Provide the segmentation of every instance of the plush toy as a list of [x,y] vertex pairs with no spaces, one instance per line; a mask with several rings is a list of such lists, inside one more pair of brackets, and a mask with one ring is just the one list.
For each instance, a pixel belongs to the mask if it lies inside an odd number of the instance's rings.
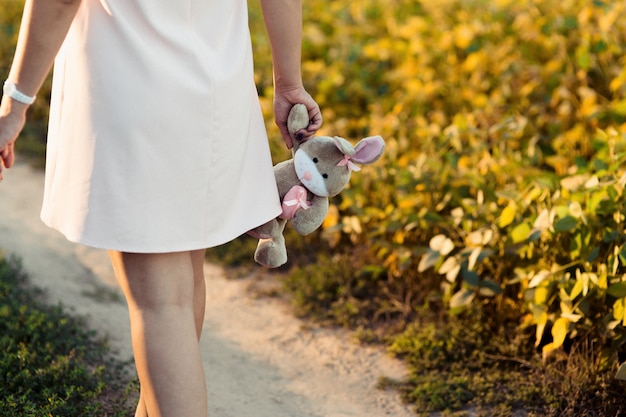
[[254,257],[259,264],[273,268],[281,266],[287,262],[287,252],[283,235],[284,229],[288,219],[299,234],[304,235],[309,234],[321,226],[327,214],[329,206],[329,198],[340,193],[349,182],[351,172],[361,170],[356,164],[370,164],[379,159],[385,146],[383,139],[379,136],[367,137],[354,146],[343,138],[337,137],[317,136],[299,141],[294,133],[308,126],[309,120],[307,109],[303,104],[297,104],[291,109],[288,120],[288,130],[293,139],[293,158],[273,166],[283,210],[280,216],[249,232],[252,236],[260,239]]

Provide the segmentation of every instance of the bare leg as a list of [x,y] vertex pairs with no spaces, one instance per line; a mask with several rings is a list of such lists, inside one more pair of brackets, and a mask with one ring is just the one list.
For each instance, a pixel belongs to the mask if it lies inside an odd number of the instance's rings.
[[134,354],[141,385],[141,400],[136,415],[155,417],[206,417],[207,413],[205,380],[198,342],[198,326],[196,317],[200,309],[195,307],[200,298],[195,295],[197,265],[199,256],[186,252],[163,254],[132,254],[109,251],[117,278],[128,302]]
[[[204,320],[204,315],[206,303],[206,289],[204,271],[205,250],[191,251],[191,258],[194,275],[194,316],[198,341],[200,339]],[[135,414],[135,417],[148,417],[143,390],[140,390],[140,396]]]
[[194,277],[194,315],[198,341],[200,340],[204,319],[206,300],[206,288],[204,272],[204,268],[205,250],[197,250],[191,252],[191,258]]
[[140,388],[140,395],[137,408],[135,412],[135,416],[133,417],[148,417],[148,415],[146,405],[144,390]]

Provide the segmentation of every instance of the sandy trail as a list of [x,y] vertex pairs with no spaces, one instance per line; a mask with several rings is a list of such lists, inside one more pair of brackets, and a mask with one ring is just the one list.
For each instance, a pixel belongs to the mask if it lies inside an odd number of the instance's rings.
[[[209,397],[209,415],[217,417],[347,417],[414,416],[409,407],[403,405],[395,392],[381,391],[375,387],[379,377],[401,378],[407,372],[402,363],[387,356],[382,349],[358,346],[347,331],[317,328],[293,317],[286,304],[277,299],[254,296],[248,289],[256,283],[253,278],[226,280],[223,269],[207,263],[205,267],[207,286],[207,308],[201,346],[206,373]],[[117,286],[105,252],[69,243],[58,233],[44,226],[39,217],[43,185],[43,174],[22,163],[3,173],[5,178],[0,187],[0,248],[20,257],[34,284],[47,290],[52,303],[61,302],[78,314],[87,317],[90,326],[108,338],[112,347],[123,361],[132,357],[126,307]]]

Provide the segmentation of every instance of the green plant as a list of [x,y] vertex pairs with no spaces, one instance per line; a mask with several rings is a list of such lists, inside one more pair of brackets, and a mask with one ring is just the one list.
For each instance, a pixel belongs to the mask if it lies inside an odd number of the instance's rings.
[[383,384],[397,387],[409,401],[416,405],[416,410],[424,415],[436,411],[453,412],[471,407],[475,414],[487,416],[510,416],[521,410],[531,416],[553,416],[572,415],[589,417],[618,415],[625,410],[621,398],[624,387],[623,382],[615,379],[612,371],[598,365],[603,359],[590,338],[573,344],[568,355],[561,354],[546,362],[524,341],[529,339],[530,332],[520,332],[513,326],[504,325],[494,328],[490,313],[476,307],[470,307],[460,314],[452,315],[444,311],[436,312],[430,307],[419,308],[417,319],[393,339],[388,350],[405,359],[412,371],[410,377],[402,382],[384,381]]
[[491,207],[490,218],[482,220],[480,229],[458,234],[464,238],[455,241],[441,234],[432,238],[426,254],[420,261],[419,271],[432,268],[445,277],[445,287],[451,308],[458,309],[468,305],[478,298],[504,296],[519,300],[523,327],[532,326],[536,328],[535,344],[542,347],[545,356],[561,347],[566,339],[592,332],[611,349],[605,350],[607,364],[615,361],[624,343],[624,308],[625,286],[622,282],[624,272],[623,237],[624,186],[625,178],[622,166],[624,155],[617,142],[623,139],[615,132],[598,131],[590,141],[595,151],[590,157],[591,163],[581,162],[569,175],[557,177],[551,174],[528,177],[521,191],[511,190],[494,195],[493,199],[486,199],[484,207]]
[[362,268],[358,274],[353,273],[354,263],[362,262],[362,256],[354,255],[350,257],[341,255],[329,257],[323,254],[318,257],[314,263],[308,263],[299,268],[294,268],[285,278],[283,282],[300,314],[350,327],[355,327],[368,321],[374,314],[378,314],[376,303],[377,294],[380,290],[380,276],[378,268]]
[[2,256],[0,262],[0,345],[3,354],[0,360],[0,415],[14,415],[38,417],[57,416],[129,416],[131,412],[127,404],[126,371],[128,364],[118,363],[109,356],[105,343],[97,338],[94,332],[86,330],[85,323],[67,314],[61,306],[48,306],[42,302],[42,291],[27,286],[27,278],[16,259]]
[[[378,268],[375,290],[369,295],[367,310],[361,310],[349,321],[364,326],[358,315],[365,311],[370,320],[404,320],[407,326],[418,317],[414,310],[424,303],[461,315],[476,307],[489,313],[486,327],[494,331],[506,323],[529,336],[523,343],[540,350],[546,363],[561,354],[572,354],[573,346],[591,340],[598,359],[592,363],[598,373],[615,373],[619,360],[623,360],[624,307],[623,196],[623,151],[626,146],[626,74],[623,55],[626,42],[626,5],[616,2],[571,0],[512,1],[450,0],[435,2],[361,0],[353,3],[307,4],[304,59],[307,84],[322,106],[325,118],[324,133],[339,134],[351,138],[380,133],[387,141],[386,157],[376,166],[365,169],[333,203],[323,232],[309,238],[306,248],[333,252],[333,259],[350,259],[350,268],[339,271],[335,269],[295,268],[300,279],[290,280],[290,290],[328,309],[331,315],[358,297],[350,289],[374,286],[361,271]],[[375,259],[355,260],[351,253],[374,255]],[[260,75],[269,69],[263,64],[256,69]],[[348,276],[321,277],[324,272]],[[342,284],[362,280],[356,286]]]

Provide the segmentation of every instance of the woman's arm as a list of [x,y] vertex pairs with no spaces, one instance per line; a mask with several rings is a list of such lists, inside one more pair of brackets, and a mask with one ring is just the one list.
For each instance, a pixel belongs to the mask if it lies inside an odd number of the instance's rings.
[[34,96],[41,86],[51,67],[54,59],[67,33],[80,4],[80,0],[26,0],[17,45],[12,66],[8,78],[17,84],[19,90],[28,95]]
[[[35,96],[43,83],[51,67],[55,57],[67,33],[80,4],[80,0],[26,0],[16,49],[8,80],[12,81],[20,92],[29,96]],[[0,107],[0,180],[3,167],[11,167],[14,159],[13,150],[13,145],[24,125],[28,105],[16,101],[4,95]]]
[[301,0],[262,0],[261,4],[265,23],[270,40],[274,71],[274,80],[276,85],[288,88],[298,88],[302,86],[301,73],[302,16]]
[[310,123],[308,128],[298,132],[298,136],[304,139],[313,135],[322,124],[322,116],[318,105],[304,89],[301,74],[302,15],[302,0],[261,0],[264,19],[271,45],[274,76],[274,87],[275,91],[274,104],[275,119],[288,148],[292,148],[292,140],[287,130],[287,117],[292,106],[297,103],[305,104],[309,113]]

